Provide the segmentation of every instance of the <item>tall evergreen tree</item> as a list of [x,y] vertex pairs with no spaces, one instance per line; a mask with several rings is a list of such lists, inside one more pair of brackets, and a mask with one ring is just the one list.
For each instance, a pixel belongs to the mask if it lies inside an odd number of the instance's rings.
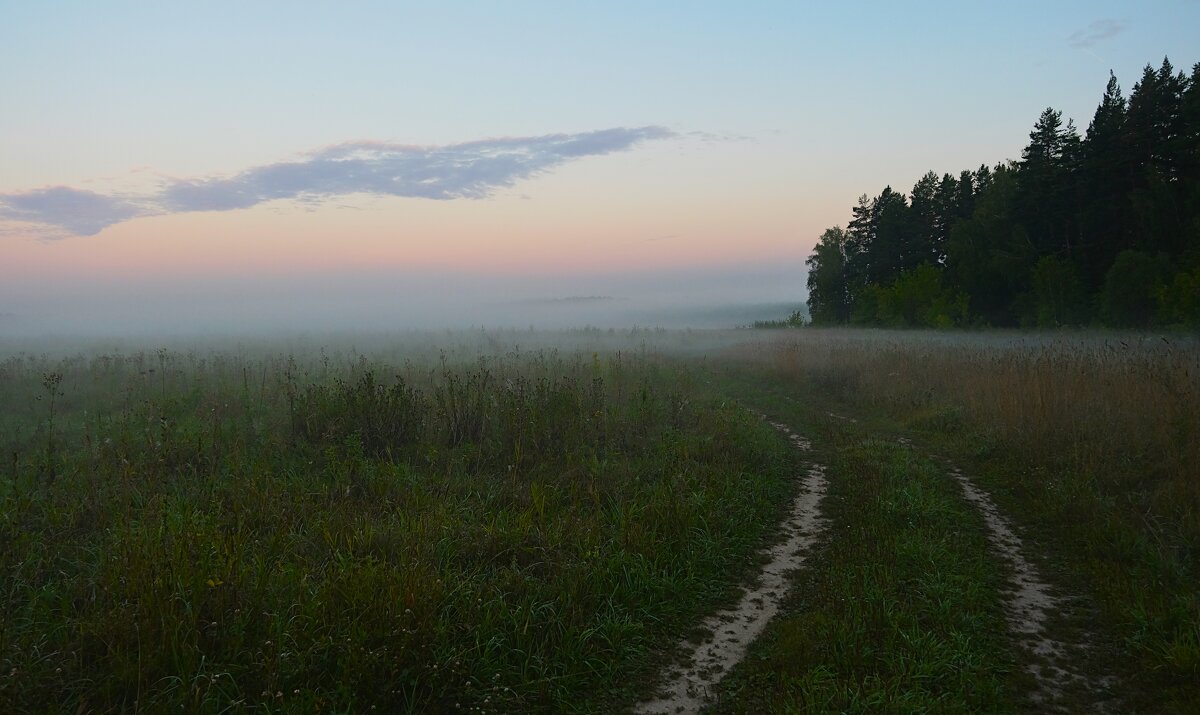
[[976,194],[981,194],[990,186],[992,178],[992,169],[985,164],[981,164],[979,168],[973,172],[973,182]]
[[971,172],[964,172],[967,181],[965,198],[960,182],[949,174],[944,174],[940,180],[936,189],[934,198],[935,208],[933,246],[936,264],[944,264],[946,247],[953,225],[970,213],[968,208],[964,214],[964,200],[969,204],[971,199]]
[[871,277],[876,285],[886,285],[894,281],[901,272],[917,266],[921,261],[921,252],[915,240],[909,206],[905,195],[897,192],[888,185],[874,201],[872,219],[875,234],[872,246]]
[[977,190],[977,176],[968,170],[964,170],[960,174],[958,181],[958,194],[956,203],[957,213],[955,221],[964,219],[970,216],[974,209],[974,203]]
[[1185,251],[1186,220],[1183,214],[1182,200],[1186,190],[1178,185],[1181,178],[1182,150],[1184,141],[1183,110],[1187,78],[1181,73],[1177,74],[1167,58],[1157,71],[1148,64],[1130,96],[1127,117],[1127,133],[1130,149],[1132,185],[1130,195],[1135,248],[1153,253],[1180,255]]
[[[1179,173],[1185,223],[1183,229],[1184,259],[1200,276],[1200,62],[1193,67],[1184,92],[1181,110],[1180,165]],[[1194,318],[1200,322],[1200,313]],[[1200,304],[1200,295],[1196,300]]]
[[1076,190],[1074,184],[1080,144],[1080,138],[1072,123],[1063,124],[1061,112],[1048,107],[1042,113],[1029,136],[1031,141],[1023,151],[1018,176],[1017,216],[1041,255],[1061,254],[1069,257],[1078,243],[1077,212],[1075,205]]
[[1115,76],[1111,73],[1104,94],[1089,125],[1082,153],[1082,232],[1086,240],[1086,249],[1080,263],[1085,284],[1090,291],[1098,291],[1103,284],[1108,268],[1118,253],[1132,247],[1129,231],[1129,197],[1131,189],[1129,157],[1126,135],[1126,101]]
[[852,218],[847,227],[844,245],[846,282],[851,304],[855,302],[871,283],[869,267],[870,253],[874,230],[871,217],[873,201],[864,193],[858,199],[857,203],[852,209]]
[[1181,106],[1180,139],[1181,177],[1194,181],[1200,179],[1200,63],[1195,63],[1184,91]]
[[1017,186],[1013,170],[1002,165],[982,173],[986,178],[986,188],[979,193],[972,216],[954,225],[947,248],[946,267],[949,286],[968,295],[970,313],[986,323],[998,326],[1016,324],[1010,308],[1015,296],[1027,288],[1014,271],[1014,264],[1037,260],[1025,234],[1016,227],[1013,217]]
[[1149,64],[1144,68],[1142,77],[1134,87],[1128,106],[1128,127],[1135,161],[1143,173],[1154,171],[1168,181],[1175,179],[1178,171],[1178,151],[1183,128],[1183,97],[1188,79],[1181,73],[1176,73],[1168,58],[1164,58],[1162,65],[1155,71]]
[[879,195],[869,200],[864,194],[852,210],[853,218],[848,225],[849,233],[847,254],[848,260],[848,271],[854,284],[858,286],[885,284],[894,278],[900,270],[906,218],[901,211],[908,208],[904,196],[895,192],[888,186]]
[[941,225],[941,212],[939,196],[940,181],[935,173],[930,171],[917,181],[910,194],[910,222],[909,255],[904,262],[908,269],[924,263],[935,264],[940,263]]

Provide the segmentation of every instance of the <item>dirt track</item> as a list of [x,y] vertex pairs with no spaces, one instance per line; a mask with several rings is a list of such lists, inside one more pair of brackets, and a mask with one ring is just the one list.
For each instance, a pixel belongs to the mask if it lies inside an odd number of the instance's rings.
[[[707,703],[713,688],[729,670],[745,656],[748,647],[776,614],[789,586],[788,574],[803,565],[808,550],[826,525],[820,511],[827,484],[823,468],[813,463],[801,478],[801,487],[780,530],[786,539],[764,551],[769,561],[763,568],[755,584],[747,586],[742,597],[736,605],[706,618],[700,626],[711,635],[701,644],[683,642],[679,649],[684,654],[682,665],[670,667],[660,678],[661,687],[655,698],[636,705],[635,713],[695,713]],[[783,424],[771,422],[772,426],[786,435],[801,452],[809,452],[810,443]]]
[[1092,682],[1072,663],[1072,656],[1087,648],[1086,644],[1064,642],[1049,635],[1046,622],[1062,607],[1061,599],[1053,594],[1051,586],[1041,578],[1036,568],[1027,557],[1024,544],[988,494],[959,470],[952,467],[949,474],[961,485],[965,499],[978,509],[986,523],[990,545],[1011,567],[1011,576],[1004,603],[1006,619],[1010,629],[1021,646],[1033,656],[1036,662],[1026,668],[1036,680],[1039,689],[1032,696],[1033,702],[1052,710],[1065,689],[1074,685],[1082,685],[1094,691],[1111,685],[1110,678],[1102,678],[1100,682]]

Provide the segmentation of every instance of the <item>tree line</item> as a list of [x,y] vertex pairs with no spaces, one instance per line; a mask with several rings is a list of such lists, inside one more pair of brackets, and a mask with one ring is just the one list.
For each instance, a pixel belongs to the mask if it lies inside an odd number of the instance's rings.
[[927,327],[994,326],[1052,327],[1101,324],[1117,327],[1180,326],[1200,328],[1200,62],[1186,76],[1165,59],[1157,70],[1148,64],[1126,100],[1113,74],[1084,136],[1053,107],[1039,115],[1020,160],[939,177],[932,171],[920,178],[907,196],[888,187],[875,197],[860,196],[848,226],[826,229],[807,261],[810,315],[813,323]]

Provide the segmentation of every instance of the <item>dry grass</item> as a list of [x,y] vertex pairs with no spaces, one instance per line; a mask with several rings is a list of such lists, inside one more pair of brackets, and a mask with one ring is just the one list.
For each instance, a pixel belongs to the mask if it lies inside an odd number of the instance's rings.
[[987,333],[974,335],[916,332],[805,330],[767,337],[741,348],[739,357],[756,362],[789,387],[807,386],[808,394],[852,410],[895,420],[988,469],[1007,503],[1048,544],[1060,546],[1072,572],[1088,580],[1105,614],[1116,622],[1131,656],[1163,678],[1160,686],[1169,689],[1200,677],[1200,598],[1195,587],[1200,557],[1200,343],[1193,339],[1074,333],[1046,334]]
[[1032,461],[1066,463],[1074,470],[1108,477],[1129,496],[1134,496],[1157,520],[1170,516],[1180,529],[1197,535],[1195,518],[1200,509],[1200,348],[1196,342],[1157,338],[1064,335],[1039,338],[985,335],[971,336],[873,331],[805,331],[774,342],[768,352],[755,348],[758,359],[769,361],[780,373],[810,377],[842,399],[952,431],[972,427],[983,432],[983,436],[1020,449]]

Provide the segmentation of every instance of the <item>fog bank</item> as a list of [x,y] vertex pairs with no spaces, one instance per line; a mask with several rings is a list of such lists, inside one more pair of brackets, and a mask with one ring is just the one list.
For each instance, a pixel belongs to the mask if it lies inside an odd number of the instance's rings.
[[678,328],[728,328],[766,319],[781,319],[802,306],[805,296],[803,267],[790,265],[753,265],[736,267],[633,271],[624,273],[503,276],[444,271],[364,271],[269,277],[254,276],[121,280],[99,276],[48,285],[15,277],[0,286],[0,336],[77,335],[83,336],[244,334],[272,335],[349,330],[411,330],[487,328],[655,327]]

